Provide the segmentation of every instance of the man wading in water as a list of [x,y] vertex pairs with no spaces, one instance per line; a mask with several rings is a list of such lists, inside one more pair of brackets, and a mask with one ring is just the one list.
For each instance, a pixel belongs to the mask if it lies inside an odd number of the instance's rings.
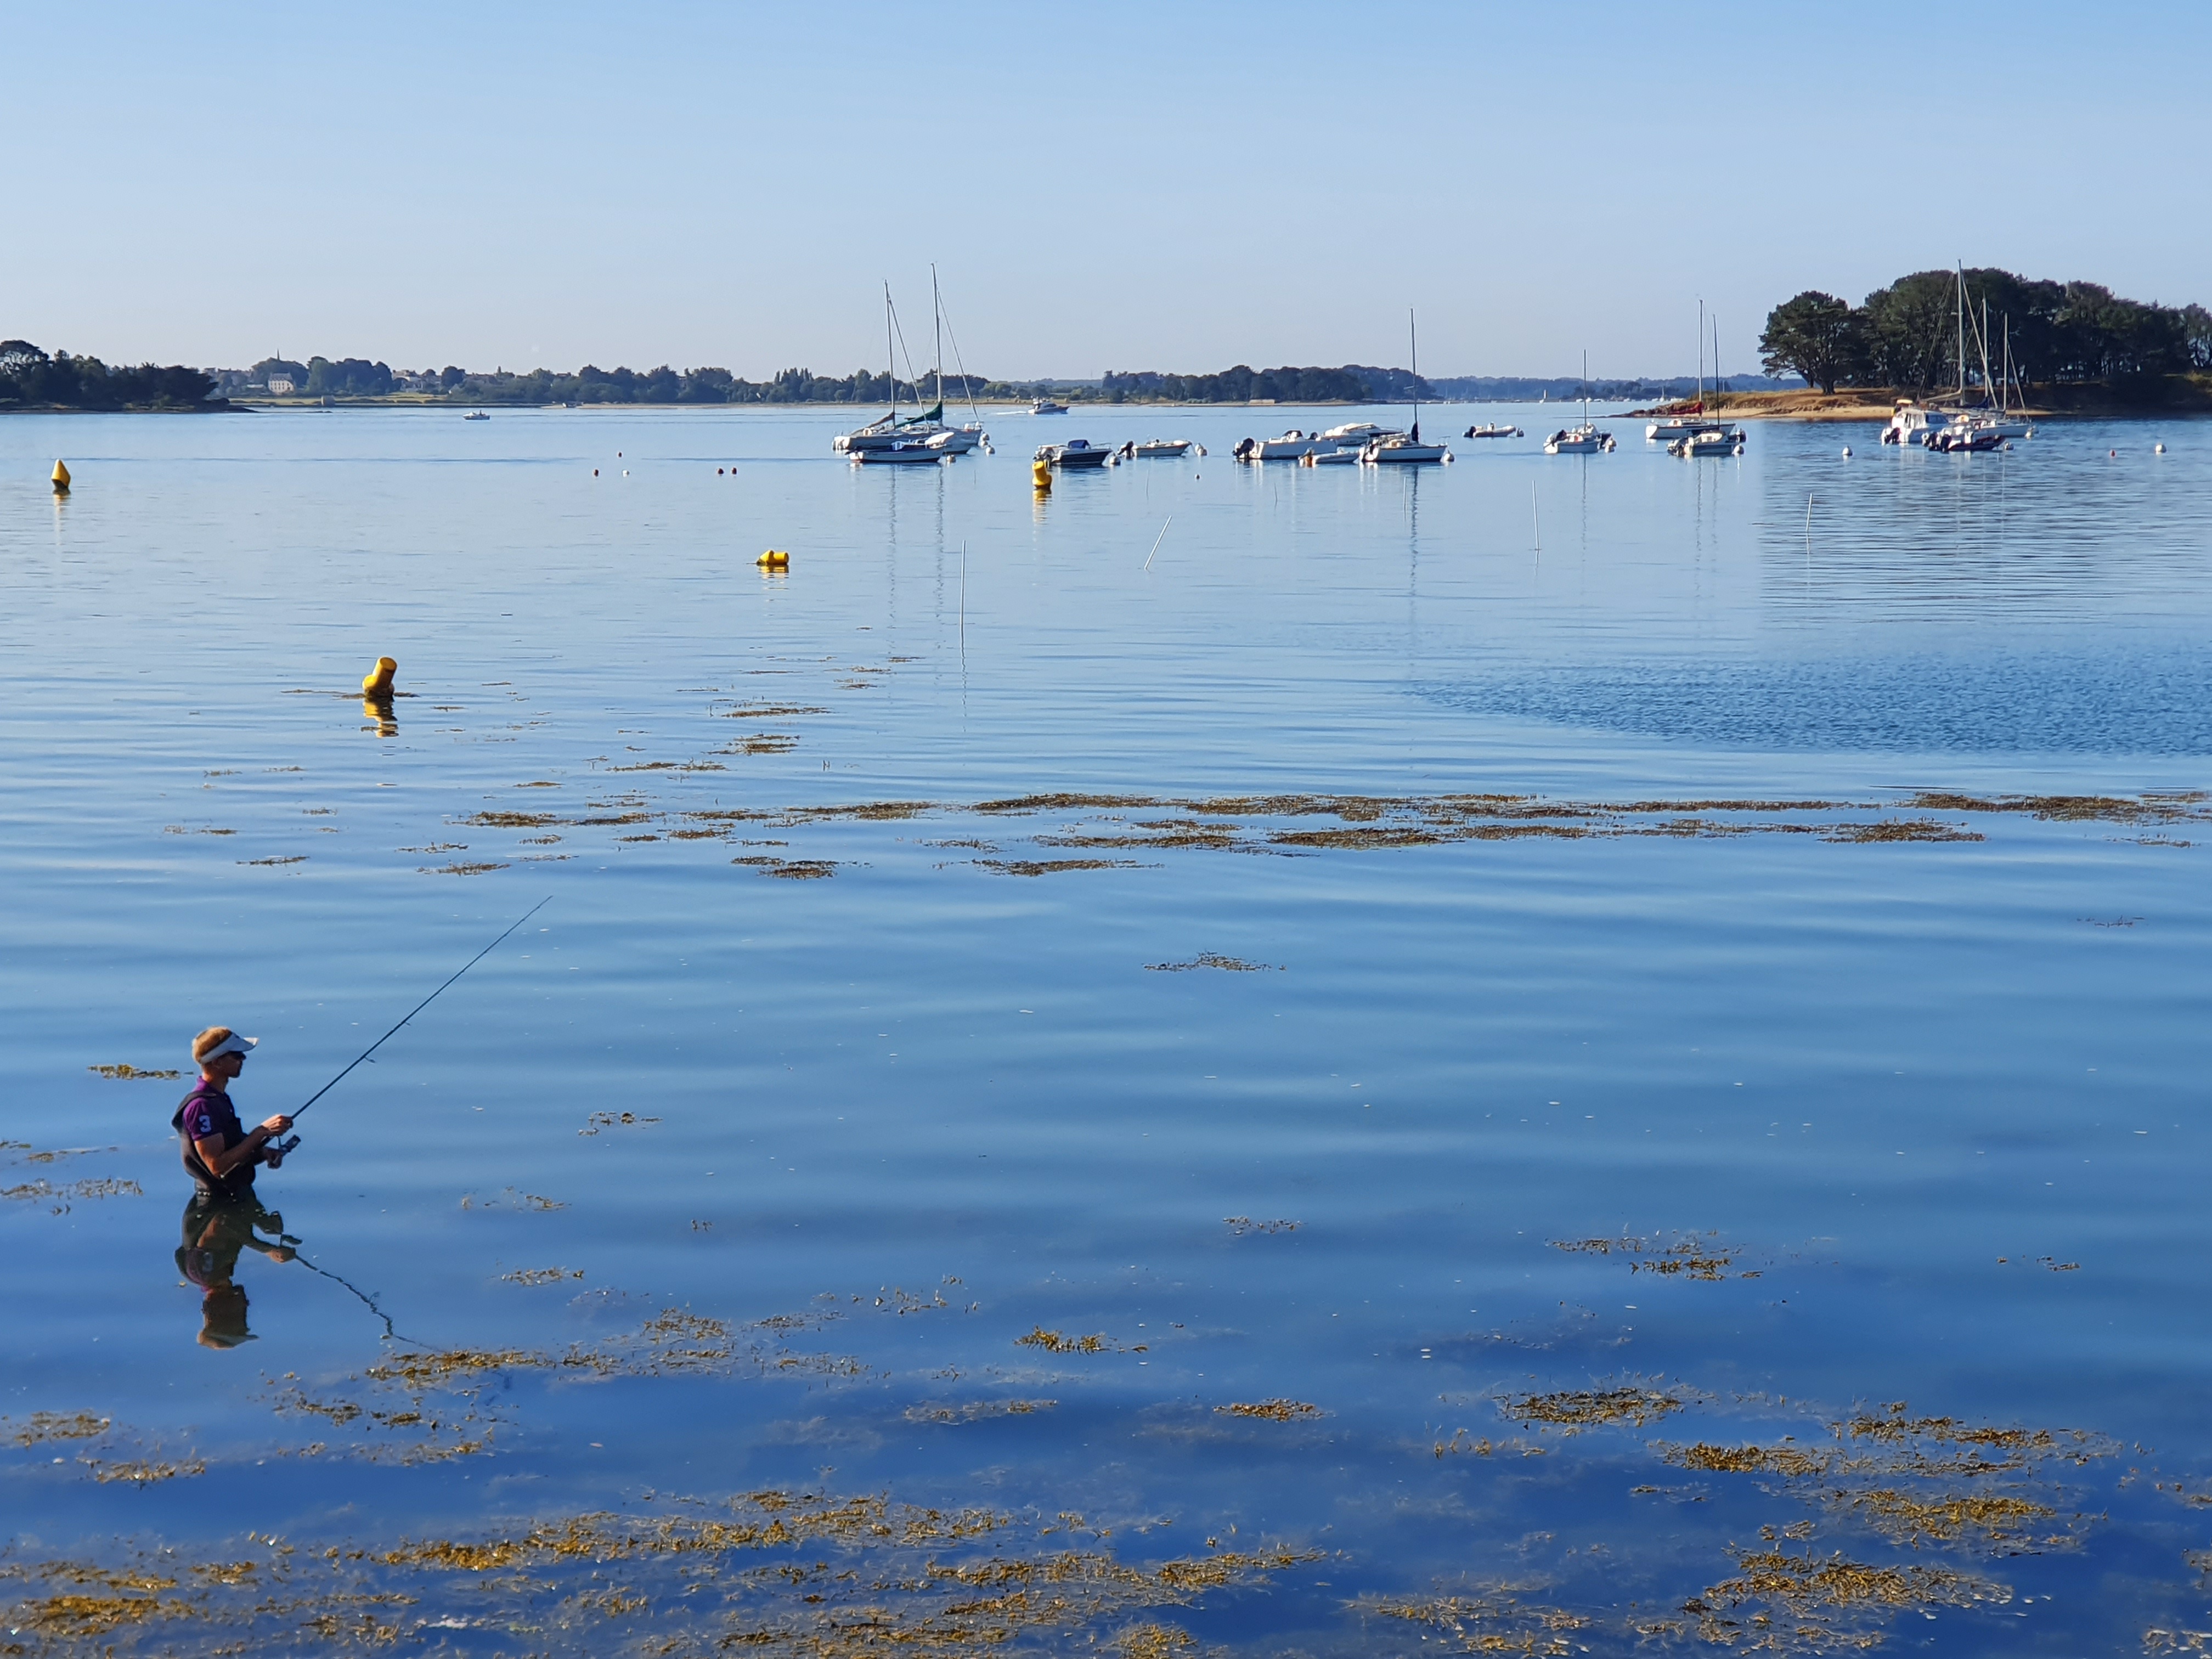
[[201,1070],[200,1081],[181,1103],[171,1122],[182,1138],[182,1160],[203,1199],[237,1199],[252,1197],[256,1164],[280,1167],[283,1154],[266,1152],[266,1143],[290,1127],[292,1118],[280,1114],[268,1119],[251,1132],[244,1130],[224,1087],[240,1075],[245,1058],[258,1042],[219,1026],[203,1030],[194,1041],[191,1052]]

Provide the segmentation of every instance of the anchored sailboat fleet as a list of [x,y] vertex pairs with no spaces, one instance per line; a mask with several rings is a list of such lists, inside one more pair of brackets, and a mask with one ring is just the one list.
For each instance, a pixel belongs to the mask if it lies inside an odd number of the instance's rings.
[[956,368],[969,404],[971,422],[957,428],[944,421],[943,351],[947,328],[935,266],[932,264],[933,301],[936,347],[934,407],[902,418],[899,416],[896,313],[887,283],[884,289],[887,348],[891,389],[891,407],[884,417],[833,440],[833,450],[851,455],[856,462],[872,464],[929,464],[988,447],[989,441],[972,398],[972,383],[964,371],[955,337]]
[[[2009,349],[2009,319],[2005,317],[2000,357],[2001,373],[1992,376],[1987,301],[1984,298],[1978,314],[1966,303],[1962,261],[1959,266],[1955,301],[1958,380],[1948,409],[1933,400],[1924,404],[1911,398],[1899,399],[1881,440],[1886,445],[1917,444],[1944,453],[1984,453],[2005,448],[2013,440],[2035,435],[2032,424],[2011,407],[2016,376]],[[1981,362],[1981,404],[1967,405],[1967,334],[1971,322]]]

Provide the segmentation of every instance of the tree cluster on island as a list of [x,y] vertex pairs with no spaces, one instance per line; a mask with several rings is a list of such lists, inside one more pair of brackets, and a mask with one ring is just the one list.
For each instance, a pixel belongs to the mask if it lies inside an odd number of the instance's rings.
[[0,409],[49,407],[76,410],[114,410],[132,408],[191,410],[207,407],[216,381],[201,370],[179,365],[108,366],[95,356],[74,356],[64,350],[49,354],[27,340],[0,340]]
[[[2028,279],[1994,268],[1966,270],[1963,276],[1967,313],[1966,382],[1980,381],[1982,348],[1976,336],[1986,305],[1991,374],[2001,378],[2002,346],[2008,343],[2017,384],[2120,383],[2212,370],[2212,313],[2197,303],[2176,307],[2124,299],[2098,283]],[[1826,393],[1840,386],[1925,390],[1959,384],[1959,272],[1930,270],[1906,276],[1868,295],[1859,307],[1816,289],[1802,293],[1771,311],[1760,342],[1763,363],[1771,373],[1792,372]]]

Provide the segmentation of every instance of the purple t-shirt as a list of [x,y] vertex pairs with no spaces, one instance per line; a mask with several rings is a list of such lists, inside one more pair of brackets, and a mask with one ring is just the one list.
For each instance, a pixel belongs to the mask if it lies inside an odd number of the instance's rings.
[[225,1151],[234,1142],[230,1137],[243,1133],[241,1126],[226,1092],[217,1085],[204,1079],[183,1101],[173,1122],[192,1141],[220,1136]]
[[185,1168],[203,1190],[218,1193],[235,1193],[250,1189],[253,1181],[253,1162],[245,1163],[222,1177],[214,1176],[199,1158],[195,1143],[202,1139],[215,1139],[222,1150],[228,1151],[246,1138],[246,1133],[221,1085],[204,1078],[181,1103],[171,1122],[183,1137],[182,1154]]

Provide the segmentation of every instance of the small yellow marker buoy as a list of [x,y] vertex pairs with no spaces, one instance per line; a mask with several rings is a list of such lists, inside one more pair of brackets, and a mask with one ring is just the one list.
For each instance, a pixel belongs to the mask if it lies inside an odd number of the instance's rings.
[[71,476],[64,462],[58,459],[54,465],[51,477],[53,490],[57,495],[65,495],[69,493],[71,483]]
[[1034,487],[1040,492],[1048,492],[1053,486],[1052,471],[1048,463],[1042,459],[1034,461],[1032,472]]
[[768,570],[788,570],[790,556],[787,551],[769,550],[763,552],[756,562],[759,568]]
[[382,656],[378,659],[373,670],[362,679],[362,691],[365,700],[387,700],[392,696],[397,665],[396,660],[387,656]]

